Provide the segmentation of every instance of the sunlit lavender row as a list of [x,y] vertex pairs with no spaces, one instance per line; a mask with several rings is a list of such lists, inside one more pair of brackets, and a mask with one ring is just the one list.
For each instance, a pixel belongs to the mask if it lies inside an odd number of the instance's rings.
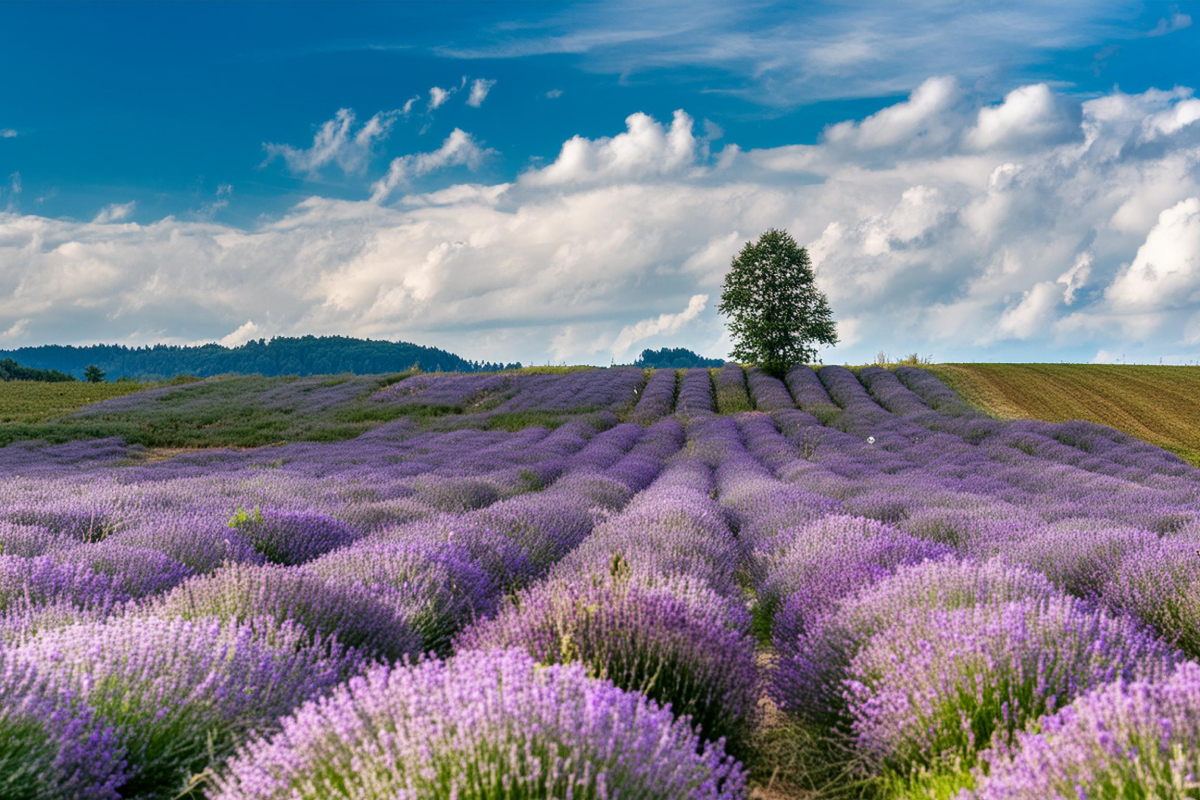
[[[745,798],[761,782],[819,794],[824,776],[886,796],[996,799],[1193,797],[1200,765],[1200,515],[1200,471],[1162,450],[1096,424],[1001,422],[977,413],[928,371],[795,367],[782,380],[731,364],[719,370],[590,370],[556,375],[416,375],[379,391],[371,403],[455,410],[470,426],[431,430],[406,417],[344,442],[155,454],[111,440],[0,448],[0,797],[77,798]],[[480,418],[537,411],[577,416],[553,429],[487,430]],[[778,765],[804,762],[809,768],[790,775]]]

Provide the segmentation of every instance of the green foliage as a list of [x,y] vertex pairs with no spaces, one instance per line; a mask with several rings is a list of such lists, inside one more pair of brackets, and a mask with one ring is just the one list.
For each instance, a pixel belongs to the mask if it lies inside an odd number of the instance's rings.
[[90,383],[100,383],[104,381],[106,376],[106,372],[96,365],[92,364],[87,366],[84,370],[84,379]]
[[85,365],[94,365],[111,374],[143,379],[152,379],[185,373],[208,377],[233,373],[272,376],[348,373],[363,374],[394,373],[404,371],[415,365],[425,372],[453,371],[472,372],[520,367],[522,365],[469,361],[445,350],[408,343],[331,336],[325,337],[304,336],[254,340],[233,348],[213,344],[194,346],[158,345],[134,348],[118,345],[67,346],[49,345],[0,351],[0,357],[11,357],[26,365],[82,377]]
[[815,277],[807,252],[785,231],[770,229],[755,242],[746,244],[732,263],[723,287],[719,311],[729,318],[729,329],[735,345],[731,358],[736,361],[758,365],[767,373],[780,377],[793,365],[815,361],[818,344],[832,345],[837,343],[836,328],[826,297],[815,285]]
[[239,506],[235,511],[228,523],[229,528],[242,529],[258,524],[262,523],[263,519],[261,511],[257,506],[249,511]]
[[744,370],[734,365],[731,369],[736,370],[732,375],[741,379],[724,381],[719,378],[723,371],[710,370],[710,374],[714,377],[714,388],[717,410],[722,414],[730,414],[755,410],[747,389]]
[[651,369],[719,368],[724,364],[723,360],[718,358],[706,358],[686,348],[672,348],[664,347],[658,350],[644,349],[632,366]]
[[911,366],[915,367],[932,364],[931,357],[922,357],[918,353],[914,352],[900,359],[893,361],[885,351],[879,351],[876,356],[875,365],[887,368],[892,368],[900,366]]
[[544,489],[546,484],[538,474],[538,473],[531,469],[523,469],[518,472],[518,479],[521,492],[535,492]]
[[752,749],[754,757],[747,762],[753,783],[760,787],[757,794],[765,798],[820,798],[824,800],[882,800],[889,795],[881,791],[880,780],[864,775],[855,761],[850,742],[842,736],[828,730],[768,715],[768,723],[761,728]]
[[71,382],[76,380],[73,376],[54,370],[42,370],[21,366],[13,358],[2,358],[0,362],[0,381],[30,381],[53,382]]
[[517,374],[551,374],[558,375],[590,370],[599,369],[597,367],[586,365],[560,365],[556,366],[552,365],[523,367],[519,366],[502,371]]

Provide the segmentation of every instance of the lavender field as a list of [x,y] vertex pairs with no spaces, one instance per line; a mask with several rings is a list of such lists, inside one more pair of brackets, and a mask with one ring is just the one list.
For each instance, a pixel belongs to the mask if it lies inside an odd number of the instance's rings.
[[[730,364],[719,370],[597,370],[541,375],[418,375],[379,389],[368,402],[390,420],[347,440],[153,455],[118,438],[0,447],[0,798],[210,798],[224,800],[452,798],[721,798],[768,797],[1159,798],[1200,796],[1200,608],[1200,471],[1161,449],[1094,423],[1000,422],[976,412],[925,370],[794,367],[783,381]],[[130,395],[85,410],[99,416],[154,403],[158,395]],[[347,388],[331,382],[308,403],[334,402]],[[514,418],[555,421],[508,431]]]

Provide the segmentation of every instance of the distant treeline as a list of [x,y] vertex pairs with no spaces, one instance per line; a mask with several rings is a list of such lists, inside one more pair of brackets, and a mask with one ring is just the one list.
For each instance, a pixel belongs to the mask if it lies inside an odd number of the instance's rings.
[[719,368],[725,363],[723,359],[709,358],[704,357],[686,348],[669,348],[665,347],[658,350],[646,349],[642,351],[638,360],[634,362],[633,366],[644,368],[660,369],[709,368]]
[[56,370],[36,369],[21,365],[11,358],[2,358],[0,362],[0,381],[35,381],[52,382],[75,381],[75,377]]
[[82,378],[87,365],[97,365],[109,378],[160,379],[185,374],[203,377],[232,373],[271,376],[345,373],[368,374],[404,371],[416,366],[425,372],[476,372],[520,368],[520,363],[508,364],[469,361],[445,350],[408,343],[334,336],[328,337],[303,336],[253,340],[235,348],[214,344],[194,346],[160,345],[133,347],[118,345],[66,346],[48,345],[0,351],[0,359],[20,361],[11,365],[21,371],[50,370],[62,376],[57,378],[24,378],[28,380],[57,380]]

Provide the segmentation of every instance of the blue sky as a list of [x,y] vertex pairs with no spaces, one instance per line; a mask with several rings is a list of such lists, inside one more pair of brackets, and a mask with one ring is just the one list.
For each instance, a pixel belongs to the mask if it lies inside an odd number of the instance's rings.
[[739,245],[769,225],[787,226],[812,253],[843,327],[843,344],[825,357],[836,362],[916,350],[943,359],[1193,361],[1200,356],[1200,181],[1196,85],[1200,33],[1187,3],[633,3],[3,4],[0,9],[0,204],[0,347],[57,342],[241,341],[252,336],[329,332],[406,339],[447,346],[474,358],[609,363],[647,346],[687,346],[720,356],[727,347],[715,308],[722,269]]

